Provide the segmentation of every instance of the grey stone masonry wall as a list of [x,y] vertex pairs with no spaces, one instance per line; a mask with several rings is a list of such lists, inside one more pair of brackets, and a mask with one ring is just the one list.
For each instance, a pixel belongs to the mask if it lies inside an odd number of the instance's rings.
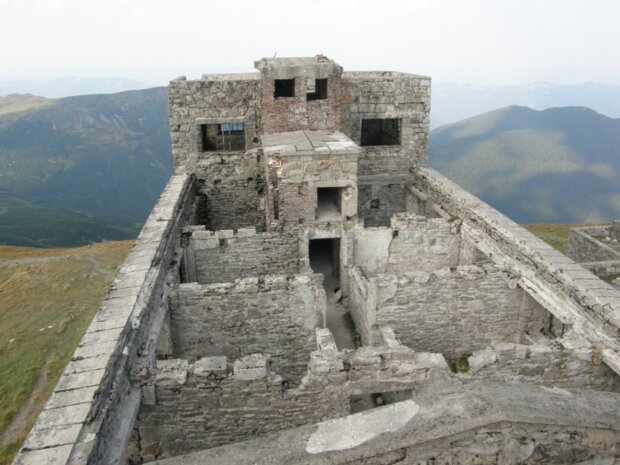
[[232,360],[236,358],[258,352],[269,354],[273,370],[281,374],[285,379],[297,384],[305,374],[310,352],[316,349],[315,328],[324,326],[325,317],[325,293],[322,286],[323,275],[313,274],[309,275],[298,275],[291,279],[280,275],[268,275],[261,278],[248,278],[231,283],[206,285],[192,284],[181,284],[172,299],[170,321],[174,356],[194,360],[201,357],[226,356]]
[[614,261],[620,260],[620,250],[616,250],[603,242],[598,237],[612,236],[612,230],[611,226],[572,228],[569,231],[567,247],[567,255],[578,263],[585,262]]
[[400,182],[396,180],[379,183],[360,184],[358,178],[358,214],[360,218],[364,220],[364,224],[369,227],[382,226],[389,226],[393,214],[407,211],[407,191],[404,186],[404,182]]
[[568,337],[554,340],[548,344],[523,345],[511,343],[498,343],[479,351],[475,351],[468,359],[468,370],[464,373],[457,373],[458,378],[464,382],[480,381],[489,382],[524,383],[571,389],[591,389],[605,391],[620,392],[620,377],[602,362],[600,355],[587,341]]
[[243,153],[220,153],[211,154],[200,159],[195,166],[195,172],[199,182],[199,193],[196,222],[211,230],[257,227],[259,231],[265,230],[265,216],[264,193],[265,189],[264,170],[260,152],[254,150]]
[[429,218],[413,214],[401,213],[392,215],[391,228],[379,227],[357,228],[353,230],[353,265],[363,267],[370,276],[380,273],[391,273],[400,274],[412,271],[432,272],[444,268],[455,268],[459,263],[461,240],[456,226],[449,221],[439,218]]
[[200,125],[208,123],[241,122],[245,124],[246,150],[256,147],[258,140],[260,123],[259,104],[259,73],[249,74],[215,75],[206,75],[197,80],[188,80],[183,77],[170,81],[168,88],[169,112],[173,158],[176,169],[191,169],[199,158],[212,156],[218,152],[202,152]]
[[427,165],[430,104],[430,78],[410,74],[390,72],[344,72],[343,77],[343,98],[341,130],[359,145],[361,141],[361,119],[399,118],[401,138],[399,146],[384,146],[362,147],[364,153],[360,156],[359,175],[401,175],[415,165]]
[[519,339],[515,342],[525,343],[529,340],[537,340],[541,337],[558,336],[562,336],[562,334],[551,334],[555,327],[555,320],[552,314],[528,294],[524,292],[519,311],[518,334]]
[[524,385],[501,385],[487,383],[464,386],[453,392],[434,393],[342,418],[269,435],[244,442],[159,461],[154,465],[196,465],[210,463],[226,465],[265,465],[269,464],[344,465],[396,464],[403,465],[465,464],[480,465],[536,465],[547,464],[614,465],[620,450],[620,394],[593,392],[570,392],[566,390]]
[[399,274],[410,271],[418,271],[431,272],[443,268],[452,268],[458,265],[459,259],[460,236],[454,224],[441,218],[429,218],[403,213],[393,215],[391,222],[391,228],[396,234],[389,247],[389,257],[385,272]]
[[460,223],[461,236],[472,242],[492,261],[510,270],[520,286],[548,309],[556,319],[578,331],[602,353],[603,361],[616,372],[620,372],[620,292],[553,248],[549,245],[440,174],[429,168],[421,167],[412,171],[412,185]]
[[154,459],[172,456],[261,436],[268,432],[281,430],[347,413],[348,404],[336,396],[322,396],[318,387],[302,392],[284,389],[281,377],[268,369],[266,358],[258,353],[235,361],[233,369],[227,368],[226,358],[218,363],[217,358],[205,358],[190,364],[185,360],[173,360],[159,361],[157,370],[153,372],[152,380],[156,402],[153,406],[142,404],[136,425],[139,440],[129,447],[129,464],[137,464]]
[[295,230],[278,233],[258,233],[252,228],[243,228],[236,232],[232,230],[212,231],[194,231],[191,236],[188,247],[187,252],[195,257],[195,274],[197,282],[205,284],[221,282],[230,282],[241,278],[271,274],[282,274],[293,275],[299,272],[299,238]]
[[516,342],[519,312],[522,295],[520,289],[509,289],[506,273],[492,266],[477,267],[472,265],[450,269],[443,269],[432,273],[414,272],[403,275],[380,275],[376,277],[377,295],[377,305],[375,325],[390,325],[403,343],[416,350],[436,352],[452,357],[486,347],[490,342]]
[[92,321],[15,460],[16,465],[66,464],[77,465],[101,465],[115,463],[121,460],[140,401],[139,373],[155,356],[155,349],[161,316],[166,311],[164,295],[170,283],[172,262],[176,261],[180,245],[179,229],[190,219],[193,197],[192,179],[184,174],[171,177],[120,270],[105,299]]
[[485,347],[492,342],[516,342],[518,335],[519,312],[522,296],[522,290],[509,288],[506,273],[489,265],[481,267],[471,265],[451,269],[445,268],[431,273],[411,271],[402,275],[382,274],[373,277],[365,276],[362,269],[352,269],[350,273],[351,303],[351,314],[364,343],[373,345],[377,340],[376,330],[383,325],[389,325],[404,344],[413,349],[440,353],[453,358]]
[[158,362],[158,368],[152,372],[150,385],[154,390],[155,405],[142,405],[137,424],[139,440],[132,445],[133,460],[142,459],[150,460],[240,441],[276,431],[347,415],[349,411],[349,396],[355,395],[415,389],[445,378],[447,371],[445,360],[438,354],[415,353],[399,344],[387,329],[385,346],[338,352],[330,332],[325,329],[317,331],[319,350],[312,353],[307,374],[300,386],[294,389],[286,389],[281,378],[268,367],[267,358],[260,354],[252,354],[230,363],[223,357],[205,358],[190,364],[185,360],[168,360]]
[[581,263],[580,264],[600,278],[606,281],[610,281],[617,280],[620,276],[620,260],[616,261],[587,262]]

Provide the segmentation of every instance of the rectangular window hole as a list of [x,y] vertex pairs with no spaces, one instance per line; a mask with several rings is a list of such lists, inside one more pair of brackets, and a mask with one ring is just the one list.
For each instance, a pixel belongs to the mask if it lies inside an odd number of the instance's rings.
[[337,220],[341,219],[341,207],[342,189],[335,187],[327,187],[325,188],[317,188],[317,200],[316,219],[320,221],[333,220]]
[[316,100],[320,100],[327,99],[327,79],[315,79],[314,86],[314,91],[307,94],[307,100],[309,101]]
[[295,95],[295,79],[275,79],[274,90],[274,98],[292,97],[296,96]]
[[400,120],[396,118],[392,118],[390,119],[362,119],[361,132],[361,146],[379,146],[400,145]]
[[234,122],[230,123],[223,123],[201,124],[201,143],[203,152],[220,151],[245,151],[245,127],[243,122]]

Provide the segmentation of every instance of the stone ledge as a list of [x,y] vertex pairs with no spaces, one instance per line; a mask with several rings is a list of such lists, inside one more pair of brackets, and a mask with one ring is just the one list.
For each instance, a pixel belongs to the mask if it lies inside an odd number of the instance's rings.
[[[620,432],[620,394],[612,393],[579,392],[517,384],[510,385],[500,384],[459,386],[458,392],[447,392],[440,395],[416,396],[413,401],[417,407],[414,414],[401,424],[386,431],[386,425],[380,422],[372,422],[363,426],[355,422],[347,422],[346,435],[359,433],[367,439],[361,442],[349,443],[342,447],[320,449],[310,446],[312,437],[324,428],[325,422],[269,434],[260,438],[153,462],[153,465],[197,465],[207,463],[217,463],[223,465],[263,465],[279,463],[315,465],[334,465],[354,462],[362,457],[371,457],[394,450],[407,448],[413,451],[438,440],[473,433],[481,428],[500,431],[512,423],[519,427],[519,434],[526,434],[527,425],[550,425],[556,429],[604,429]],[[399,402],[376,410],[391,408],[400,411]],[[613,451],[602,451],[612,458]],[[357,415],[368,415],[368,411]]]

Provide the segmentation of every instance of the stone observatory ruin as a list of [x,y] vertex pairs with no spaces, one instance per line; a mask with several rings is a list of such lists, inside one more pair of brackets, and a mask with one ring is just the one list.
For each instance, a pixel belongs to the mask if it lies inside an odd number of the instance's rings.
[[205,75],[196,81],[179,78],[169,84],[169,113],[175,171],[108,294],[14,463],[19,464],[425,464],[553,464],[612,465],[620,454],[620,292],[436,172],[427,165],[431,78],[396,72],[346,72],[335,62],[320,55],[307,58],[265,58],[255,62],[256,74]]

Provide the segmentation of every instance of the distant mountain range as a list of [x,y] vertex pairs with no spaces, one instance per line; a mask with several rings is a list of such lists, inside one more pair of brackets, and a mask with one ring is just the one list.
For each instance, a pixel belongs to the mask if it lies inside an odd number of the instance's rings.
[[0,96],[4,96],[12,94],[32,94],[48,98],[60,98],[69,96],[73,96],[93,94],[105,94],[116,93],[131,90],[137,90],[149,88],[153,86],[138,81],[122,77],[63,77],[49,80],[7,81],[0,81]]
[[555,85],[548,83],[536,83],[519,86],[479,86],[459,84],[452,84],[432,83],[431,113],[431,129],[462,120],[480,114],[513,105],[526,106],[533,109],[540,110],[557,107],[572,106],[584,106],[613,118],[620,117],[620,85],[615,85],[596,83],[590,83],[571,85]]
[[172,171],[165,87],[107,95],[90,95],[50,100],[29,96],[0,98],[0,243],[16,245],[47,246],[79,245],[106,239],[119,239],[135,237]]
[[[91,95],[52,99],[26,95],[0,97],[0,244],[46,246],[72,246],[107,240],[135,237],[172,171],[165,87],[104,95]],[[542,111],[513,106],[474,117],[431,131],[430,164],[518,222],[583,223],[620,218],[620,121],[581,107],[556,108]]]
[[432,166],[519,223],[587,223],[604,221],[620,217],[620,119],[613,119],[583,107],[556,108],[538,111],[523,107],[513,106],[470,118],[432,131],[430,138],[429,160]]

